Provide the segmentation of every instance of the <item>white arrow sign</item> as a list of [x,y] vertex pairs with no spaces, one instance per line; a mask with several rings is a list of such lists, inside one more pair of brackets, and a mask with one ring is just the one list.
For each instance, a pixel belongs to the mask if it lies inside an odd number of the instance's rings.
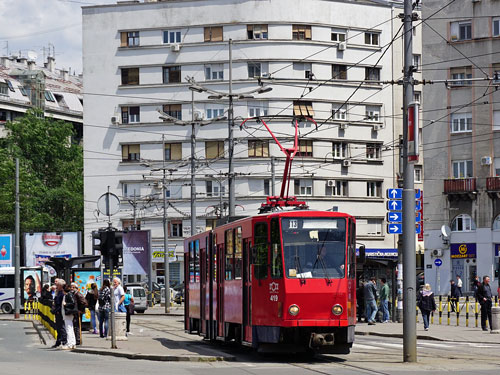
[[390,214],[390,220],[393,221],[397,220],[399,217],[399,215],[395,214]]
[[392,201],[394,202],[391,202],[392,209],[394,210],[398,207],[398,203],[396,201]]

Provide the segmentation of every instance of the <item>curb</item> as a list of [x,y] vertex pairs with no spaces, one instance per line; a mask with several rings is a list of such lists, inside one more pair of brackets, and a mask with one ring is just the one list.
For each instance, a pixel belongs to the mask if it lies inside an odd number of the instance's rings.
[[[361,332],[359,331],[354,333],[357,335],[362,336],[371,336],[388,337],[399,338],[403,338],[403,334],[390,333],[370,332]],[[417,339],[433,341],[451,341],[441,338],[432,336],[424,335],[417,335]]]
[[125,358],[129,359],[140,360],[180,362],[205,362],[228,361],[236,361],[235,357],[231,356],[227,357],[221,356],[187,356],[165,355],[145,354],[126,352],[118,352],[109,350],[103,350],[91,348],[76,348],[71,351],[75,353],[80,353],[111,356]]
[[44,335],[43,330],[46,328],[39,324],[38,324],[34,321],[32,321],[33,326],[37,332],[41,341],[44,344],[42,345],[47,345],[47,342]]

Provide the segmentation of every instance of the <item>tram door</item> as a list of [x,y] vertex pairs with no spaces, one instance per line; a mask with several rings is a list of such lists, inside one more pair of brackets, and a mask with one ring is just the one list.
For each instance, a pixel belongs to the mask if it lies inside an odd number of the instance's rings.
[[217,337],[224,337],[224,291],[223,286],[225,274],[224,265],[224,246],[220,243],[217,247],[217,302]]
[[207,337],[206,316],[206,303],[207,281],[206,273],[207,265],[207,250],[206,243],[205,239],[201,239],[199,254],[200,258],[199,260],[200,274],[200,332],[203,336]]
[[250,239],[244,239],[243,242],[243,310],[243,328],[242,337],[243,341],[252,342],[252,336],[251,313],[251,283],[252,279],[251,270],[251,253],[250,249],[251,245]]

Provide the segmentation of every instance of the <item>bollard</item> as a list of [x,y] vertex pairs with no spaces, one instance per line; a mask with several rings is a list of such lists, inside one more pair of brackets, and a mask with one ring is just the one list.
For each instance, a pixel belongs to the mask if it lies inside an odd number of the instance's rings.
[[431,315],[430,324],[434,324],[434,311],[431,311]]
[[456,313],[456,325],[459,326],[460,309],[460,299],[458,298],[459,299],[455,299]]
[[439,325],[443,324],[442,323],[442,312],[443,311],[442,304],[442,296],[439,296]]
[[479,314],[478,309],[478,303],[476,300],[475,305],[475,326],[477,329],[478,325],[478,318]]
[[[115,313],[115,318],[116,340],[119,341],[127,341],[128,339],[126,335],[126,313],[116,312]],[[111,339],[110,335],[108,339]]]
[[499,297],[497,296],[495,296],[495,307],[498,307]]
[[419,319],[418,314],[419,310],[417,306],[416,309],[416,323],[419,323]]
[[448,297],[447,308],[447,325],[450,325],[451,309],[450,297]]
[[490,333],[495,334],[500,334],[500,307],[494,306],[496,307],[492,307],[492,314],[491,329]]
[[469,327],[469,298],[467,295],[465,303],[466,311],[466,327]]

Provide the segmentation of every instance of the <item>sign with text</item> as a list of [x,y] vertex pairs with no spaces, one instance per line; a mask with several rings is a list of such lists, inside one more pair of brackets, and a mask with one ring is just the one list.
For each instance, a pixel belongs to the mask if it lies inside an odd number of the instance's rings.
[[476,258],[476,244],[474,243],[461,243],[459,244],[452,244],[450,245],[451,257],[453,259],[467,259]]
[[148,275],[149,273],[151,257],[150,236],[150,230],[139,230],[137,231],[123,232],[123,273],[129,275]]
[[12,258],[13,250],[13,234],[0,234],[0,267],[13,267],[13,256]]

